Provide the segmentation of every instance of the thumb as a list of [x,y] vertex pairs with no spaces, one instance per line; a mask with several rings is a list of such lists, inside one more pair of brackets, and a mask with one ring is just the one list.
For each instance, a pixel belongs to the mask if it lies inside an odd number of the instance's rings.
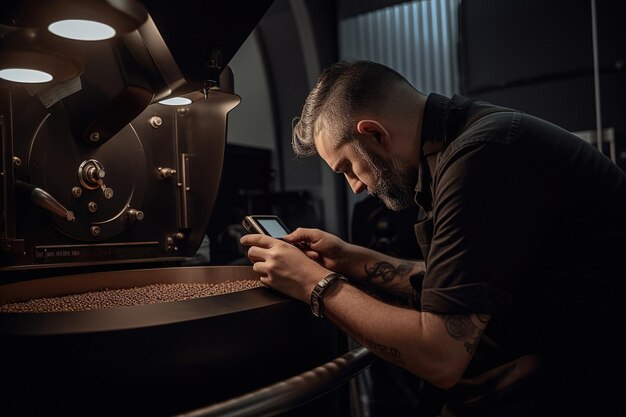
[[290,243],[304,242],[309,243],[319,238],[317,229],[301,228],[297,228],[295,231],[287,235],[283,236],[283,240],[284,240]]

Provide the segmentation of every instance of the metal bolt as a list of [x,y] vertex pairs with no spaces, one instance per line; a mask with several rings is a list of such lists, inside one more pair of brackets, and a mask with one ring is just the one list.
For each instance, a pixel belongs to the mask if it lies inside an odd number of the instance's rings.
[[104,169],[96,166],[89,166],[85,171],[86,178],[92,183],[98,183],[101,179],[105,177],[106,173]]
[[157,169],[160,174],[162,178],[169,178],[176,174],[176,170],[171,168],[163,167],[158,167]]
[[82,188],[78,187],[73,187],[72,189],[72,193],[73,197],[77,198],[81,197],[83,192]]
[[156,129],[160,127],[162,124],[162,118],[158,116],[152,116],[149,120],[149,122],[152,127]]
[[183,240],[185,237],[184,233],[180,232],[177,232],[174,236],[175,239],[179,240]]
[[18,167],[21,166],[22,162],[20,158],[15,156],[14,155],[13,160],[14,165]]
[[106,199],[110,199],[112,198],[114,194],[113,189],[106,187],[103,191],[104,196]]
[[131,209],[127,211],[127,213],[130,219],[134,219],[138,221],[140,221],[144,219],[144,212],[139,210],[133,209]]
[[101,139],[100,138],[99,132],[95,131],[90,133],[89,137],[92,142],[97,142]]
[[94,213],[98,210],[98,206],[97,203],[93,202],[89,202],[87,206],[88,210],[90,213]]
[[95,237],[99,236],[101,233],[101,228],[98,226],[92,226],[90,229],[91,235]]

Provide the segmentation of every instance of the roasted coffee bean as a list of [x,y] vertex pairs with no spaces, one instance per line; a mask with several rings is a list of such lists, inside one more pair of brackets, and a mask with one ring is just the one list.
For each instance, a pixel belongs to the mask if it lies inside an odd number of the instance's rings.
[[218,283],[186,283],[158,284],[141,287],[137,287],[126,289],[106,289],[90,292],[56,297],[33,299],[25,302],[9,303],[0,306],[0,312],[23,313],[38,313],[61,312],[95,310],[100,309],[178,301],[214,296],[247,290],[263,286],[259,280],[237,280]]

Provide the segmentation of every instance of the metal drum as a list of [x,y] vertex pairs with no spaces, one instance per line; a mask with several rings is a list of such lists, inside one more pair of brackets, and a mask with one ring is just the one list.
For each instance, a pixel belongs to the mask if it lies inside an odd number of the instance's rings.
[[[307,306],[288,299],[267,288],[254,289],[195,299],[84,311],[27,313],[0,313],[0,335],[4,352],[0,357],[2,371],[2,415],[135,415],[166,416],[228,398],[299,373],[337,356],[336,333],[332,326],[313,321]],[[147,269],[72,275],[22,282],[0,286],[0,303],[5,305],[34,298],[56,297],[106,289],[137,288],[156,284],[193,283],[221,284],[257,279],[250,267],[194,267]],[[336,408],[325,404],[326,413]]]

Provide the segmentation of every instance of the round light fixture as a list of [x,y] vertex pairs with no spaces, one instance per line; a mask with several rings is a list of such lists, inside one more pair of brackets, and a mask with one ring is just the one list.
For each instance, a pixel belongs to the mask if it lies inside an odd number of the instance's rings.
[[173,97],[157,102],[160,104],[172,106],[177,106],[188,105],[192,103],[192,100],[188,98],[184,97]]
[[53,76],[46,72],[38,70],[33,69],[21,68],[7,68],[5,69],[0,69],[0,78],[9,81],[23,83],[43,83],[48,82],[53,80]]
[[48,30],[52,33],[58,36],[74,40],[89,41],[95,41],[109,39],[115,36],[116,32],[114,28],[106,24],[95,21],[79,19],[67,19],[54,22],[48,26]]
[[15,29],[0,37],[0,83],[10,82],[29,83],[64,82],[80,75],[83,71],[84,65],[73,48],[64,48],[62,43],[67,41],[60,42],[59,38],[44,31],[39,31],[35,29]]
[[139,1],[135,0],[21,0],[21,5],[13,17],[13,22],[17,27],[47,29],[56,35],[73,40],[86,41],[93,41],[109,39],[135,30],[147,20],[148,14],[146,7]]

